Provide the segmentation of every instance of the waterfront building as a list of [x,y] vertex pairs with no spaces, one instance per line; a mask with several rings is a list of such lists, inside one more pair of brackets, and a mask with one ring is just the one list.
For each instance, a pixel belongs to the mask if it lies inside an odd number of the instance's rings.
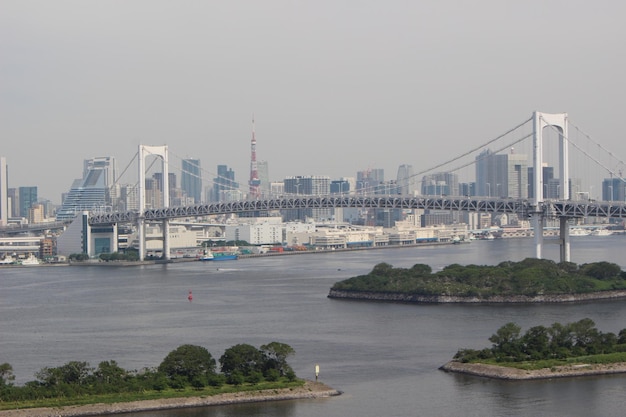
[[8,182],[8,168],[6,158],[0,156],[0,226],[5,226],[8,224],[8,220],[11,216],[9,212]]
[[280,244],[284,241],[283,231],[284,229],[281,217],[258,217],[254,218],[240,218],[238,224],[227,224],[225,227],[225,241],[245,241],[253,245],[258,245],[267,244],[271,245]]
[[182,161],[181,188],[189,198],[193,199],[193,204],[200,204],[202,201],[202,187],[201,164],[199,159],[193,159],[189,158]]
[[119,192],[116,183],[116,166],[114,157],[97,157],[84,160],[82,178],[74,180],[69,192],[64,196],[61,208],[58,210],[56,216],[57,220],[70,220],[83,211],[103,211],[111,209],[115,205]]

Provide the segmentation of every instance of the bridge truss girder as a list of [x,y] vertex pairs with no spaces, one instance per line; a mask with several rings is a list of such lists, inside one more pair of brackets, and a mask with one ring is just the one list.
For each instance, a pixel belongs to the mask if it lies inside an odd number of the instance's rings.
[[[161,221],[167,219],[259,211],[319,208],[351,208],[374,209],[419,209],[503,213],[514,213],[525,219],[532,213],[540,212],[545,217],[558,218],[562,217],[571,218],[597,217],[626,218],[626,204],[613,204],[589,202],[555,201],[544,201],[539,210],[527,200],[511,199],[424,196],[414,197],[388,196],[384,197],[350,196],[331,197],[327,196],[301,196],[276,199],[239,201],[179,207],[169,207],[143,210],[142,217],[147,221]],[[139,217],[138,212],[130,212],[98,214],[91,215],[89,221],[91,225],[122,223],[135,223]]]

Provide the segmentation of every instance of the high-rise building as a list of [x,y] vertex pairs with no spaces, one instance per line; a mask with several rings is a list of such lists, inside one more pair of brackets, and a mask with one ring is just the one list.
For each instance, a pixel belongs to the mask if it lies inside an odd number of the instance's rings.
[[409,196],[414,194],[416,190],[416,181],[414,177],[413,169],[412,165],[403,164],[399,166],[396,181],[401,195]]
[[378,185],[384,182],[384,169],[368,169],[366,170],[357,172],[356,187],[356,191],[361,194],[373,194],[376,189]]
[[63,200],[62,207],[57,211],[56,220],[70,220],[83,211],[98,211],[115,206],[118,194],[116,183],[116,170],[115,159],[112,157],[96,157],[84,160],[83,178],[74,180],[69,192],[65,196]]
[[528,158],[526,154],[516,154],[512,148],[509,154],[496,154],[488,149],[479,154],[476,158],[476,172],[475,195],[479,196],[496,197],[503,197],[523,199],[528,198],[529,193]]
[[433,174],[425,175],[422,179],[421,193],[424,195],[440,195],[438,196],[447,195],[456,196],[460,195],[458,178],[457,174],[449,172],[441,172]]
[[511,152],[505,156],[507,156],[507,187],[500,196],[505,197],[521,199],[525,199],[528,198],[529,185],[528,178],[528,157],[524,154],[515,154],[512,149]]
[[[292,176],[284,179],[284,191],[286,194],[301,195],[328,195],[330,192],[330,177],[324,176]],[[291,209],[282,211],[284,221],[293,221],[295,220],[306,221],[307,217],[316,220],[331,219],[331,208],[304,208],[302,209]]]
[[202,186],[201,165],[199,159],[183,159],[182,164],[181,187],[188,197],[193,198],[194,204],[200,204],[202,201]]
[[602,200],[607,201],[626,202],[626,180],[623,178],[616,177],[618,178],[607,178],[603,180],[602,185]]
[[[554,167],[548,166],[542,166],[543,182],[543,197],[546,198],[556,198],[557,193],[558,189],[557,184],[561,183],[559,182],[558,178],[554,178]],[[531,166],[527,168],[528,174],[528,198],[535,198],[534,185],[534,167]],[[555,195],[551,197],[551,192]]]
[[235,172],[226,165],[217,165],[217,177],[213,179],[213,189],[211,202],[231,201],[234,195],[239,195],[239,185],[235,180]]
[[488,149],[479,154],[476,158],[476,196],[499,197],[508,194],[508,170],[507,155],[496,154]]
[[0,157],[0,226],[5,226],[8,224],[9,214],[8,185],[8,168],[5,157]]
[[258,161],[257,164],[258,177],[260,182],[260,192],[263,197],[267,197],[271,195],[270,191],[271,187],[269,176],[269,166],[267,161]]
[[8,201],[9,208],[8,213],[8,217],[14,217],[18,216],[19,212],[19,193],[17,188],[9,188],[7,193],[9,202]]
[[20,217],[27,218],[29,214],[29,209],[34,206],[37,202],[37,186],[28,186],[26,187],[19,187],[18,192],[19,190],[20,212]]

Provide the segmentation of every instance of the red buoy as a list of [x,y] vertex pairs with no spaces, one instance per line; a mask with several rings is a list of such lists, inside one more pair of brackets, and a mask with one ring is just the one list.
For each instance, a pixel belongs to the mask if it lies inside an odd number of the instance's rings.
[[190,303],[193,299],[192,291],[190,289],[189,292],[187,299],[188,297],[188,299]]

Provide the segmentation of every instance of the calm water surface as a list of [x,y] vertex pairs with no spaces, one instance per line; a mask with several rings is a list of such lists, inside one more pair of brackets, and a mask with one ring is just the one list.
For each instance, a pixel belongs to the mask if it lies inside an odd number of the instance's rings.
[[[437,247],[407,248],[249,259],[219,263],[190,263],[136,267],[45,267],[0,269],[0,361],[12,364],[19,384],[35,379],[33,374],[45,366],[59,366],[71,360],[87,361],[93,366],[104,360],[115,360],[126,370],[157,366],[169,352],[184,343],[203,345],[218,359],[225,349],[241,342],[258,346],[273,341],[288,343],[297,351],[290,361],[299,377],[314,378],[314,364],[320,364],[320,380],[345,393],[335,398],[202,408],[133,414],[139,417],[264,416],[306,417],[327,416],[623,416],[626,405],[626,377],[618,376],[546,381],[504,382],[444,373],[437,368],[451,358],[459,348],[482,348],[490,345],[488,338],[502,325],[512,320],[523,327],[575,321],[589,316],[600,330],[616,332],[626,327],[626,302],[595,302],[557,305],[412,305],[334,300],[326,298],[330,287],[339,280],[368,272],[380,261],[407,268],[417,263],[426,263],[437,269],[451,263],[495,264],[505,260],[520,260],[535,253],[530,239],[510,239]],[[572,238],[572,258],[577,264],[607,259],[626,268],[626,236]],[[558,246],[545,245],[544,257],[557,259]],[[187,302],[188,291],[193,290],[193,302]]]

